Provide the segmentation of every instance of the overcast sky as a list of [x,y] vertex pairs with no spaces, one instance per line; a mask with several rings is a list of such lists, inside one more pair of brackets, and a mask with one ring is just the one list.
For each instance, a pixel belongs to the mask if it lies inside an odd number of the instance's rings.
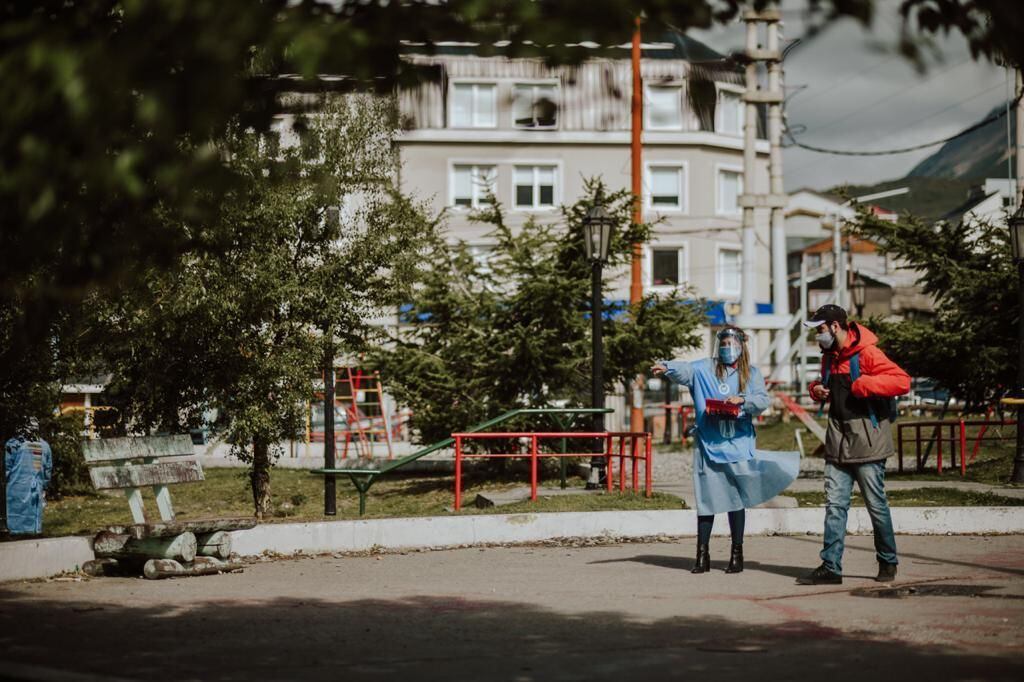
[[[783,0],[784,39],[803,38],[804,42],[793,49],[786,58],[785,73],[788,95],[787,116],[790,127],[806,126],[799,138],[807,144],[828,148],[878,150],[910,146],[946,137],[983,118],[994,107],[1007,101],[1007,71],[988,63],[972,61],[966,42],[958,35],[936,39],[935,46],[942,56],[929,58],[928,70],[923,76],[892,50],[899,33],[898,0],[878,0],[874,26],[868,31],[852,20],[837,23],[808,41],[801,12],[807,0]],[[785,183],[788,191],[804,187],[822,189],[844,183],[868,184],[904,176],[915,164],[938,149],[934,147],[924,151],[890,156],[861,158],[826,155],[789,147],[784,154]],[[724,54],[743,47],[744,29],[739,24],[691,34]]]

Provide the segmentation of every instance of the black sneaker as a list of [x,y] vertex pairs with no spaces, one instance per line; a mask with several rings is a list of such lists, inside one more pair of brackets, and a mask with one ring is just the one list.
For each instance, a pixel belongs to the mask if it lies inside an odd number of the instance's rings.
[[821,585],[823,584],[834,585],[842,584],[843,580],[842,575],[836,573],[830,570],[823,564],[805,576],[797,578],[796,583],[802,585]]
[[874,580],[878,582],[891,582],[895,581],[897,573],[897,564],[891,563],[879,562],[879,569],[878,574]]

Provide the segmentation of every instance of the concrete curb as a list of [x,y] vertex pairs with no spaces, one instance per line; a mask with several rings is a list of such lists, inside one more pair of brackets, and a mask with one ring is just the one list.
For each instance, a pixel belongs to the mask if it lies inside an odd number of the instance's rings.
[[[562,538],[640,538],[660,535],[675,536],[696,536],[696,514],[686,510],[659,510],[655,511],[553,513],[545,514],[484,515],[343,521],[294,524],[271,524],[233,533],[233,549],[244,556],[270,552],[283,554],[361,551],[374,548],[391,549],[437,548],[479,544],[504,544],[527,543]],[[899,534],[1024,534],[1024,507],[960,507],[956,508],[893,508],[894,524]],[[820,534],[823,530],[824,509],[819,508],[747,509],[746,530],[748,535],[795,534]],[[870,519],[865,508],[850,509],[847,530],[852,534],[871,533]],[[728,535],[728,526],[724,522],[716,524],[715,535]]]
[[[566,538],[634,539],[655,536],[696,536],[696,514],[689,510],[654,510],[642,511],[570,512],[564,513],[422,517],[278,524],[268,524],[232,533],[234,551],[243,556],[265,554],[309,554],[362,551],[375,548],[390,549],[440,548],[480,544],[519,544]],[[893,508],[892,513],[898,535],[970,534],[1024,534],[1024,507],[938,507],[930,508]],[[0,543],[0,582],[40,578],[78,570],[84,562],[93,558],[90,538],[76,536]],[[823,529],[823,508],[748,509],[746,527],[747,535],[798,534],[820,534]],[[865,535],[871,532],[870,518],[864,508],[852,508],[848,520],[848,533]],[[715,535],[728,535],[728,525],[723,520],[715,525]]]
[[34,539],[0,543],[0,582],[48,577],[62,573],[78,570],[84,562],[94,559],[91,541],[89,537],[73,536],[69,537]]

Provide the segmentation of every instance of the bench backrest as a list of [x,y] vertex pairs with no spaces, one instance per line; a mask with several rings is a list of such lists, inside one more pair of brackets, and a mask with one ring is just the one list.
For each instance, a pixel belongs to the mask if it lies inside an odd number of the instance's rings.
[[[162,521],[172,521],[174,516],[168,485],[202,481],[204,477],[200,462],[195,458],[191,438],[187,435],[135,437],[88,440],[83,443],[83,456],[90,469],[90,477],[96,490],[124,489],[135,523],[146,523],[141,487],[149,486],[153,488]],[[176,457],[170,461],[156,461],[166,457]]]

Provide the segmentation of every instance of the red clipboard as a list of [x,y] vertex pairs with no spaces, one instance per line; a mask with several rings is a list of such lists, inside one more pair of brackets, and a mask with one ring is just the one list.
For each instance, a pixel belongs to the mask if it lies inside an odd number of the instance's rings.
[[730,403],[726,401],[714,399],[707,399],[705,402],[705,411],[710,414],[721,417],[730,418],[737,418],[740,414],[741,408],[739,404]]

